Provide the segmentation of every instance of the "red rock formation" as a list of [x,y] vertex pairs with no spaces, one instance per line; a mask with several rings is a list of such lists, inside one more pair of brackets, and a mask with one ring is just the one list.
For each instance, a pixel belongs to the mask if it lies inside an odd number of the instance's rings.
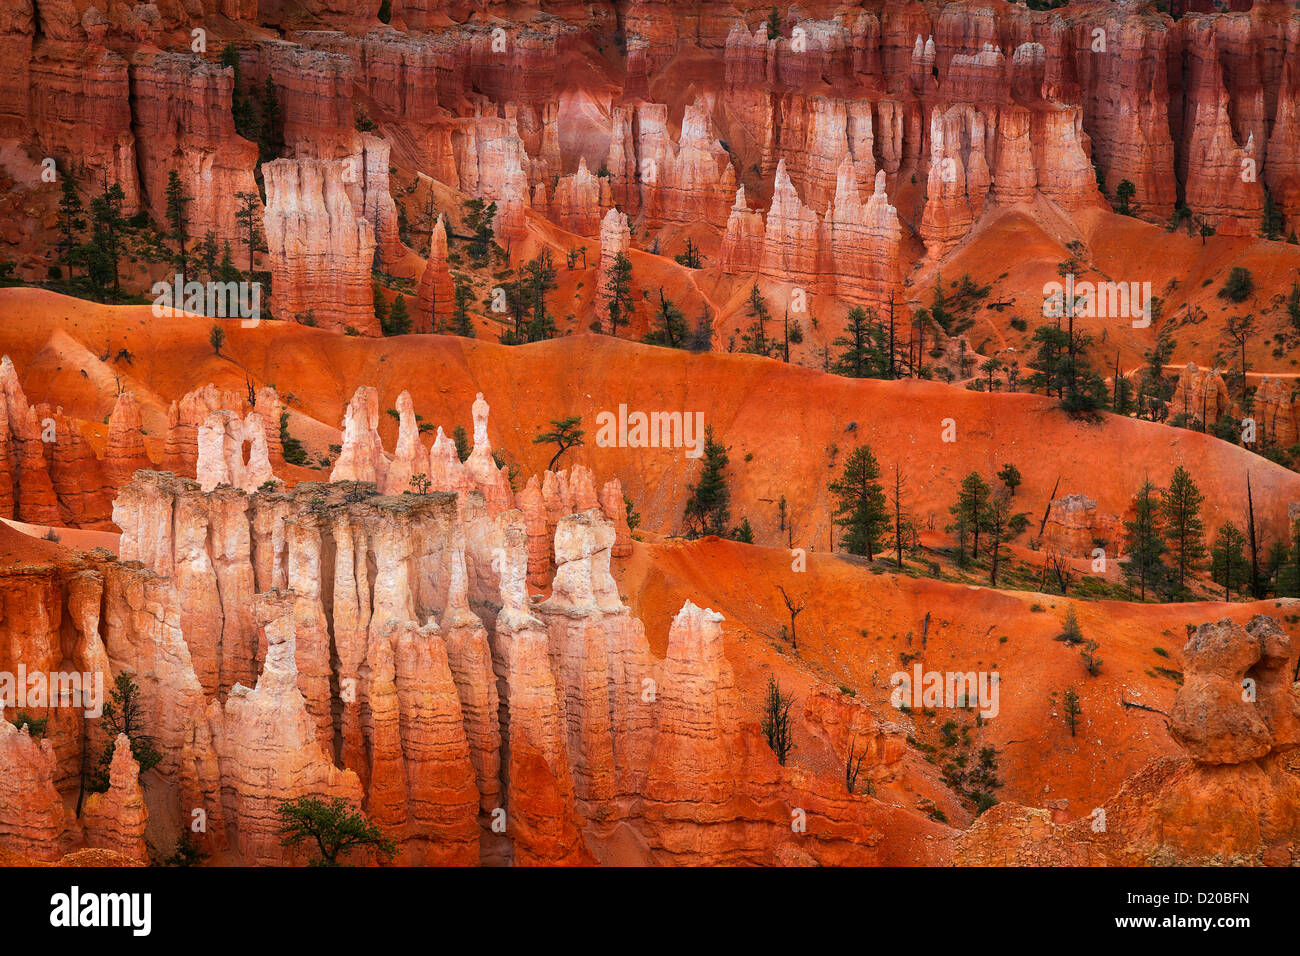
[[[250,412],[242,421],[231,411],[221,410],[210,413],[198,432],[198,459],[196,463],[197,480],[204,491],[211,491],[220,484],[228,484],[248,492],[256,491],[264,483],[274,479],[266,445],[266,428],[258,412]],[[245,444],[249,449],[246,458],[244,452]]]
[[277,160],[263,166],[267,195],[264,228],[269,250],[274,308],[278,316],[335,331],[354,330],[365,335],[379,335],[381,330],[373,312],[371,277],[375,240],[370,222],[354,212],[345,177],[356,168],[350,161]]
[[330,481],[360,481],[381,484],[390,465],[378,433],[379,400],[377,390],[364,386],[357,389],[347,407],[342,425],[342,448],[330,474]]
[[0,846],[36,860],[48,861],[57,859],[69,848],[69,818],[54,785],[56,762],[52,745],[46,739],[38,742],[31,738],[25,725],[21,731],[5,718],[0,704],[0,840]]
[[499,717],[499,699],[488,636],[482,621],[471,610],[468,600],[468,580],[463,546],[452,550],[450,580],[446,607],[440,622],[448,663],[459,697],[482,812],[488,816],[501,805],[500,768],[501,735]]
[[59,524],[71,527],[88,528],[108,528],[111,511],[111,500],[115,492],[108,484],[99,460],[83,436],[78,423],[62,414],[62,408],[54,411],[55,442],[50,446],[49,465],[50,478],[58,500],[60,516]]
[[597,320],[604,323],[608,314],[607,309],[610,296],[607,286],[607,279],[614,264],[620,254],[626,254],[630,251],[631,243],[630,228],[626,214],[612,207],[606,213],[601,223],[600,238],[600,254],[597,269],[599,277],[597,291],[596,312]]
[[594,861],[581,836],[581,823],[574,808],[574,786],[569,766],[563,708],[549,660],[548,633],[542,622],[528,612],[525,587],[526,565],[523,526],[516,524],[506,529],[507,550],[502,574],[501,597],[504,604],[495,623],[494,669],[507,690],[505,702],[510,721],[502,730],[507,739],[504,758],[507,805],[507,833],[512,841],[514,863],[521,865],[583,865]]
[[149,469],[154,466],[146,453],[143,438],[143,422],[133,392],[125,391],[118,396],[108,423],[108,433],[103,464],[105,475],[112,486],[119,487],[127,482],[138,469]]
[[1300,440],[1300,420],[1298,416],[1293,388],[1290,380],[1266,376],[1261,379],[1254,397],[1254,416],[1258,424],[1258,435],[1260,440],[1286,449]]
[[[1093,145],[1094,156],[1111,193],[1125,179],[1136,187],[1132,202],[1140,214],[1162,221],[1169,219],[1177,197],[1174,170],[1174,149],[1169,120],[1169,85],[1166,65],[1169,58],[1169,35],[1164,23],[1149,15],[1123,10],[1120,18],[1108,11],[1105,18],[1089,17],[1079,24],[1077,62],[1084,101],[1084,123]],[[1096,29],[1102,29],[1107,44],[1106,55],[1092,55]]]
[[921,224],[921,234],[932,257],[939,256],[963,238],[982,211],[991,179],[985,148],[986,134],[986,116],[974,107],[958,104],[941,113],[937,108],[930,118],[930,161],[926,192],[927,199]]
[[1186,415],[1189,422],[1203,422],[1213,426],[1224,413],[1239,418],[1239,413],[1218,370],[1198,368],[1194,363],[1189,362],[1179,375],[1177,386],[1169,404],[1170,416]]
[[363,796],[356,774],[335,767],[319,741],[298,686],[295,659],[295,594],[274,590],[258,594],[254,607],[258,625],[265,633],[267,656],[255,689],[235,686],[223,705],[213,700],[206,712],[220,768],[225,819],[238,821],[238,849],[247,863],[261,865],[288,862],[291,858],[279,843],[279,802],[309,795],[326,799],[339,797],[359,807]]
[[30,65],[30,111],[27,118],[42,154],[56,157],[65,172],[84,163],[87,171],[80,181],[93,189],[91,184],[118,183],[124,191],[123,213],[130,216],[141,208],[135,140],[131,127],[131,89],[127,60],[95,43],[84,44],[78,36],[78,43],[46,42],[37,47]]
[[429,252],[419,287],[413,325],[414,332],[434,332],[442,329],[449,323],[454,307],[454,288],[447,257],[447,238],[444,220],[441,213],[431,231]]
[[872,103],[868,100],[841,100],[822,96],[808,97],[793,95],[783,102],[782,111],[787,120],[780,132],[780,150],[792,181],[814,209],[824,215],[836,192],[840,168],[847,156],[860,182],[872,181],[875,173]]
[[640,161],[640,210],[651,228],[667,223],[686,223],[700,220],[721,226],[726,220],[736,187],[736,178],[726,150],[719,144],[713,131],[708,104],[701,100],[685,107],[679,144],[674,144],[667,130],[667,105],[644,103],[637,108],[637,150]]
[[820,224],[816,213],[801,201],[786,171],[783,159],[776,169],[773,199],[766,219],[763,256],[760,265],[760,274],[773,280],[793,282],[810,290],[818,287],[822,271],[819,253]]
[[631,534],[627,518],[627,506],[621,484],[617,478],[603,483],[600,494],[600,506],[604,514],[614,525],[616,536],[611,552],[614,557],[623,558],[630,556],[632,552]]
[[1227,235],[1252,235],[1257,231],[1263,208],[1263,194],[1259,179],[1265,144],[1262,133],[1257,141],[1253,130],[1242,135],[1235,129],[1230,111],[1230,95],[1225,85],[1216,45],[1216,22],[1210,18],[1188,19],[1183,26],[1190,64],[1188,76],[1185,161],[1184,166],[1186,204],[1221,233]]
[[139,766],[132,754],[129,737],[120,733],[116,739],[109,771],[109,788],[106,792],[90,794],[86,799],[82,811],[82,821],[87,846],[114,850],[146,864],[149,858],[145,840],[145,832],[148,814],[139,780]]
[[611,206],[614,202],[608,178],[592,175],[582,157],[577,171],[573,175],[560,178],[550,205],[550,218],[564,228],[580,236],[592,237],[600,235],[601,211]]
[[383,494],[399,494],[417,489],[411,478],[426,473],[427,455],[419,437],[419,430],[410,393],[405,390],[399,394],[396,405],[399,416],[399,434],[393,458],[386,471],[380,487]]
[[762,259],[765,233],[765,224],[760,213],[748,209],[744,185],[737,189],[735,201],[729,216],[718,258],[720,268],[727,273],[745,273],[757,270]]
[[487,432],[487,426],[490,409],[482,393],[478,393],[472,407],[473,421],[473,446],[470,455],[464,463],[467,472],[484,496],[490,513],[495,514],[513,508],[513,496],[507,469],[496,464]]
[[161,468],[182,476],[197,475],[199,430],[213,412],[227,410],[247,421],[249,414],[256,410],[256,417],[263,428],[267,459],[272,466],[284,466],[279,424],[283,406],[274,389],[266,385],[254,392],[255,404],[249,406],[247,394],[231,390],[220,390],[210,383],[185,395],[168,408],[168,431],[164,442]]
[[856,166],[847,155],[840,166],[835,197],[825,221],[825,244],[835,293],[852,302],[869,304],[883,311],[901,291],[900,265],[902,232],[895,208],[890,204],[885,191],[886,175],[883,169],[876,174],[874,190],[865,205],[859,197]]
[[211,230],[218,242],[229,241],[235,250],[247,236],[234,218],[241,205],[238,193],[253,195],[259,211],[261,205],[253,175],[258,156],[258,146],[236,135],[231,110],[233,72],[192,54],[139,53],[133,58],[131,70],[132,108],[136,146],[144,201],[157,223],[167,222],[167,184],[170,171],[176,171],[190,201],[186,207],[187,228],[194,244]]
[[283,138],[290,154],[298,158],[337,159],[355,152],[357,138],[353,100],[356,67],[348,56],[277,40],[266,40],[249,52],[245,68],[252,82],[262,86],[269,78],[275,89],[281,110]]
[[1073,494],[1051,502],[1041,544],[1042,549],[1074,557],[1091,557],[1097,547],[1103,547],[1112,560],[1119,557],[1123,538],[1121,521],[1118,516],[1098,513],[1096,501],[1080,494]]
[[1053,822],[1049,811],[1003,803],[981,815],[969,831],[959,838],[956,859],[961,865],[1208,865],[1294,865],[1300,832],[1300,783],[1282,767],[1282,755],[1300,745],[1300,709],[1290,682],[1297,656],[1288,636],[1270,619],[1258,615],[1244,628],[1227,620],[1199,626],[1184,649],[1185,677],[1171,712],[1170,733],[1189,756],[1158,758],[1126,781],[1118,793],[1087,817],[1061,826]]

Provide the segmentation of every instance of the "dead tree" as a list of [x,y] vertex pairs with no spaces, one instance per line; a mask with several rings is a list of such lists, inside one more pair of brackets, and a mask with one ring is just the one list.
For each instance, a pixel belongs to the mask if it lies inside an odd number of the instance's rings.
[[845,780],[847,791],[851,796],[854,792],[856,783],[866,752],[856,753],[856,736],[851,741],[845,764]]
[[780,591],[790,615],[791,624],[790,633],[792,648],[797,650],[797,639],[795,625],[795,618],[806,608],[806,602],[800,601],[796,604],[790,597],[782,586],[778,584],[778,590]]

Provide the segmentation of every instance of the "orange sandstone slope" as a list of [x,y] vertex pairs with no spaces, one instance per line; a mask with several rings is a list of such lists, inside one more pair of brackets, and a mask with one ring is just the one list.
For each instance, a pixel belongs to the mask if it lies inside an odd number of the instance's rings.
[[[1244,624],[1257,614],[1269,614],[1292,635],[1299,633],[1300,603],[1293,599],[1232,604],[1211,602],[1160,605],[1072,600],[1055,595],[1003,591],[877,572],[846,556],[808,555],[805,572],[794,571],[788,552],[715,539],[639,546],[620,583],[633,611],[644,621],[652,650],[661,654],[668,621],[684,595],[725,615],[728,650],[743,699],[757,716],[769,673],[803,700],[817,682],[850,690],[882,720],[906,720],[910,736],[924,739],[927,721],[917,713],[902,717],[890,709],[891,674],[921,670],[999,673],[998,714],[973,731],[977,745],[997,748],[1001,800],[1064,810],[1070,819],[1085,816],[1154,758],[1180,753],[1160,712],[1170,713],[1185,663],[1180,658],[1191,627],[1226,618]],[[1089,678],[1077,648],[1055,640],[1072,604],[1086,637],[1097,641],[1103,663],[1099,676]],[[1060,705],[1068,686],[1078,693],[1084,714],[1072,739]],[[778,586],[807,607],[796,619],[797,651],[780,631],[791,622]],[[794,741],[815,754],[814,730],[803,724]],[[923,776],[914,760],[902,786],[907,792]],[[961,713],[941,709],[935,724]],[[791,761],[797,766],[806,756],[797,749]],[[974,722],[972,711],[958,721]]]
[[[855,446],[868,442],[885,470],[898,461],[905,474],[907,500],[918,521],[942,527],[958,481],[971,469],[990,477],[1005,462],[1015,462],[1025,478],[1016,495],[1017,509],[1041,516],[1059,477],[1057,497],[1078,492],[1097,499],[1101,511],[1122,516],[1145,476],[1162,485],[1179,463],[1189,468],[1206,497],[1205,524],[1211,531],[1227,520],[1243,525],[1248,471],[1265,541],[1285,534],[1288,504],[1300,500],[1300,475],[1206,435],[1106,414],[1095,423],[1070,418],[1041,395],[979,393],[934,382],[851,380],[752,356],[688,353],[633,344],[606,336],[582,335],[514,348],[473,340],[431,335],[376,339],[344,337],[288,323],[268,322],[247,330],[233,320],[223,322],[228,337],[219,357],[207,342],[213,319],[157,319],[144,307],[104,307],[33,289],[0,290],[0,304],[11,318],[0,330],[0,353],[11,355],[31,399],[57,401],[69,415],[97,421],[111,405],[113,381],[92,353],[127,348],[133,361],[112,371],[137,394],[146,431],[162,435],[168,402],[207,382],[234,389],[273,383],[291,411],[290,426],[316,453],[327,453],[346,402],[359,384],[376,386],[381,408],[394,408],[399,392],[408,389],[423,420],[446,427],[468,422],[472,397],[481,390],[497,411],[490,424],[492,447],[503,450],[527,474],[543,471],[554,449],[531,441],[553,418],[581,415],[587,442],[561,459],[620,479],[651,531],[676,532],[688,490],[700,466],[681,449],[597,447],[597,414],[626,405],[629,411],[699,413],[728,449],[733,521],[748,516],[761,544],[778,542],[778,500],[786,497],[797,546],[829,550],[827,485]],[[381,432],[389,449],[396,440],[396,419],[381,414]],[[943,441],[949,420],[954,441]]]

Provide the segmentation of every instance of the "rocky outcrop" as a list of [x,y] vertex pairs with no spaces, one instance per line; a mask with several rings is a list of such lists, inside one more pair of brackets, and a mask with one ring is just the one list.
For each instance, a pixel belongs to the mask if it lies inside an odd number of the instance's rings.
[[591,237],[599,236],[601,227],[602,211],[613,205],[613,196],[608,178],[595,175],[588,170],[585,158],[581,158],[576,173],[559,179],[549,205],[549,217],[562,227],[580,236]]
[[1171,416],[1186,416],[1189,424],[1193,422],[1204,424],[1208,428],[1217,423],[1223,414],[1240,417],[1240,411],[1231,398],[1221,373],[1215,369],[1202,369],[1191,362],[1180,371],[1176,388],[1168,407]]
[[161,468],[183,476],[197,474],[199,430],[213,413],[225,410],[246,421],[254,410],[263,428],[267,459],[273,468],[284,466],[283,450],[280,433],[280,418],[285,408],[273,387],[263,386],[252,393],[253,403],[249,404],[249,393],[219,389],[210,382],[172,402],[168,410],[168,426],[163,448]]
[[[392,460],[383,476],[380,487],[384,494],[400,494],[406,491],[418,490],[412,479],[416,476],[426,474],[426,453],[419,437],[419,427],[409,392],[404,391],[399,394],[395,409],[399,415],[399,433]],[[348,480],[374,480],[370,479],[343,479]]]
[[358,388],[347,407],[342,425],[342,448],[330,474],[330,482],[350,481],[383,484],[390,463],[378,435],[379,413],[379,400],[377,390],[364,386]]
[[730,212],[719,253],[719,266],[728,272],[743,273],[757,270],[763,258],[765,226],[762,214],[748,208],[744,185],[737,189],[734,205]]
[[135,400],[133,392],[125,391],[118,396],[108,423],[108,433],[103,464],[106,477],[112,486],[119,487],[127,482],[137,470],[151,468],[152,463],[147,454],[144,443],[144,430],[139,408]]
[[235,217],[242,204],[239,194],[251,196],[259,213],[261,204],[253,174],[258,158],[258,147],[236,134],[231,109],[234,72],[192,54],[164,53],[138,53],[131,63],[131,84],[133,125],[144,200],[156,223],[167,223],[167,185],[170,172],[175,171],[190,201],[186,206],[186,226],[195,243],[211,231],[218,242],[228,241],[236,251],[247,238]]
[[1295,656],[1289,636],[1270,618],[1256,615],[1245,629],[1227,620],[1199,626],[1183,649],[1184,679],[1170,716],[1170,734],[1199,765],[1240,764],[1300,746],[1300,702],[1291,686]]
[[1119,557],[1123,539],[1121,519],[1117,516],[1098,512],[1097,502],[1081,494],[1073,494],[1050,502],[1045,527],[1040,545],[1042,549],[1073,557],[1092,557],[1095,549],[1103,548],[1112,560]]
[[720,226],[726,222],[736,188],[736,177],[727,152],[716,140],[707,102],[698,101],[685,107],[679,142],[674,144],[667,130],[667,105],[643,102],[637,109],[637,152],[640,162],[640,211],[651,228],[670,223],[708,222]]
[[280,846],[278,805],[283,801],[309,795],[325,799],[339,798],[359,807],[363,794],[355,773],[337,768],[317,739],[316,729],[298,687],[295,657],[295,595],[274,589],[258,595],[254,607],[258,627],[265,634],[266,659],[254,689],[236,684],[223,704],[213,700],[206,711],[219,764],[225,820],[238,822],[237,848],[248,863],[261,865],[286,862],[286,851]]
[[1257,388],[1254,398],[1254,416],[1258,424],[1258,436],[1260,441],[1283,448],[1289,447],[1300,440],[1300,416],[1298,418],[1294,391],[1290,380],[1264,375]]
[[606,212],[601,224],[600,235],[600,252],[598,264],[598,280],[596,310],[597,321],[604,323],[608,314],[607,309],[608,303],[612,296],[608,288],[608,277],[618,257],[629,253],[631,246],[631,235],[627,215],[614,207]]
[[34,741],[25,725],[21,730],[7,720],[0,705],[0,828],[0,846],[36,860],[47,861],[58,859],[70,844],[69,820],[54,784],[57,766],[53,748],[48,740]]
[[822,271],[819,252],[821,225],[816,213],[801,201],[785,168],[785,161],[781,160],[776,170],[773,199],[766,218],[763,253],[759,268],[760,274],[773,280],[793,282],[808,289],[817,289]]
[[279,317],[338,332],[350,329],[367,336],[382,333],[374,314],[371,274],[376,242],[371,222],[354,211],[346,177],[358,172],[350,160],[279,160],[263,165],[267,196],[264,225],[269,254],[274,310]]
[[[274,480],[266,443],[266,427],[260,414],[251,411],[241,420],[235,413],[227,410],[219,410],[210,413],[198,430],[198,458],[196,464],[196,477],[203,491],[210,491],[222,484],[232,485],[245,491],[252,492],[266,482]],[[249,449],[246,457],[244,452],[246,445]]]
[[[82,434],[80,424],[46,405],[29,405],[12,362],[6,355],[0,362],[0,515],[35,524],[95,528],[108,528],[111,490],[104,466]],[[120,432],[114,441],[115,464],[118,474],[131,467],[132,451],[140,452],[139,438],[125,438]],[[118,427],[130,417],[131,408],[123,408]]]
[[413,331],[426,333],[440,331],[450,323],[450,318],[455,308],[455,292],[448,262],[447,235],[443,216],[440,214],[431,232],[430,239],[430,248],[420,282],[413,321]]
[[1290,639],[1271,618],[1256,616],[1245,628],[1228,620],[1200,625],[1183,650],[1185,680],[1175,699],[1169,725],[1171,735],[1187,756],[1158,758],[1126,781],[1118,793],[1085,818],[1064,824],[1053,823],[1050,811],[1003,803],[984,813],[958,841],[956,860],[961,865],[1295,865],[1300,835],[1300,783],[1282,767],[1282,755],[1300,746],[1300,707],[1292,683],[1297,654]]
[[145,832],[148,816],[143,793],[139,781],[139,765],[133,757],[129,737],[119,733],[114,744],[113,755],[109,768],[109,788],[106,792],[90,794],[85,800],[81,818],[87,846],[114,850],[143,863],[148,862]]

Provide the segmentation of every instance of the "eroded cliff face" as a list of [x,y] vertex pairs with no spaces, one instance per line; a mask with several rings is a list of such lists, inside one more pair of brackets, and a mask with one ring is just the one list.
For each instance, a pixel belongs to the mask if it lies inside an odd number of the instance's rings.
[[[105,180],[122,184],[127,214],[142,208],[161,218],[168,172],[175,168],[192,197],[190,234],[230,238],[238,259],[247,243],[234,218],[241,193],[256,198],[259,146],[238,136],[230,113],[237,94],[259,102],[274,89],[278,118],[263,175],[275,314],[375,335],[366,274],[373,265],[396,276],[416,271],[398,234],[399,191],[390,181],[390,167],[497,205],[493,236],[505,248],[552,226],[595,239],[611,206],[627,216],[642,249],[676,240],[679,228],[705,226],[721,247],[705,266],[882,309],[919,259],[944,257],[971,234],[987,211],[1017,206],[1068,218],[1117,199],[1121,182],[1133,184],[1130,208],[1147,220],[1166,223],[1179,205],[1222,235],[1255,235],[1269,201],[1282,217],[1285,234],[1300,228],[1299,15],[1279,0],[1261,0],[1247,12],[1162,14],[1146,3],[1074,3],[1067,13],[979,3],[872,2],[853,12],[819,1],[780,18],[779,35],[768,37],[767,6],[742,2],[708,4],[688,12],[660,2],[567,6],[533,14],[496,5],[500,22],[478,22],[469,4],[408,3],[384,26],[336,2],[260,8],[245,2],[138,5],[33,0],[0,20],[2,47],[0,133],[27,139],[66,170],[85,167],[84,191]],[[187,47],[194,17],[226,17],[240,64],[241,90],[214,43],[198,54]],[[450,291],[437,237],[426,262],[425,295]],[[329,289],[313,303],[306,289]]]
[[1257,616],[1244,627],[1227,620],[1203,624],[1193,632],[1183,651],[1185,678],[1169,718],[1172,738],[1185,750],[1185,756],[1160,758],[1126,781],[1118,793],[1086,817],[1067,824],[1053,823],[1049,811],[1002,803],[983,814],[958,841],[957,862],[966,865],[1294,865],[1300,840],[1300,781],[1283,767],[1284,755],[1300,746],[1300,705],[1292,684],[1297,655],[1290,639],[1271,617]]
[[[463,464],[443,434],[426,454],[408,402],[398,402],[405,425],[392,455],[377,441],[367,388],[349,404],[341,460],[349,475],[329,483],[212,487],[164,472],[139,470],[117,496],[113,518],[122,529],[119,561],[100,551],[73,570],[5,576],[4,665],[131,675],[139,689],[142,718],[164,759],[144,780],[119,739],[106,792],[87,802],[79,822],[66,817],[60,796],[76,790],[83,753],[103,752],[100,721],[57,706],[41,743],[9,725],[0,755],[27,796],[7,802],[0,840],[34,858],[57,859],[77,838],[139,857],[146,823],[175,840],[178,821],[205,820],[193,837],[220,858],[262,865],[302,862],[278,842],[278,805],[297,796],[337,797],[362,809],[399,845],[398,864],[656,862],[938,862],[950,837],[947,828],[866,796],[845,796],[839,783],[779,766],[738,694],[724,648],[722,616],[687,603],[671,625],[666,659],[651,654],[644,629],[620,598],[611,562],[630,550],[621,489],[580,467],[534,479],[517,500],[491,454],[486,400],[473,403],[475,449]],[[207,438],[201,427],[195,471],[206,476],[227,460],[228,445]],[[427,466],[434,488],[381,493],[393,474]],[[852,716],[820,714],[820,723],[866,732]],[[887,847],[880,835],[896,824],[916,838]],[[207,420],[261,428],[218,409]],[[877,747],[879,771],[898,758]]]
[[[112,531],[112,500],[138,470],[155,467],[146,450],[140,408],[131,390],[119,393],[108,416],[103,455],[98,455],[83,432],[84,423],[42,403],[29,405],[11,359],[0,359],[0,515],[33,524]],[[251,393],[219,390],[209,383],[170,405],[161,466],[187,476],[195,475],[207,491],[224,482],[249,490],[276,478],[274,471],[285,467],[279,427],[283,406],[274,389],[266,386]],[[199,471],[200,445],[210,446],[205,467]]]

